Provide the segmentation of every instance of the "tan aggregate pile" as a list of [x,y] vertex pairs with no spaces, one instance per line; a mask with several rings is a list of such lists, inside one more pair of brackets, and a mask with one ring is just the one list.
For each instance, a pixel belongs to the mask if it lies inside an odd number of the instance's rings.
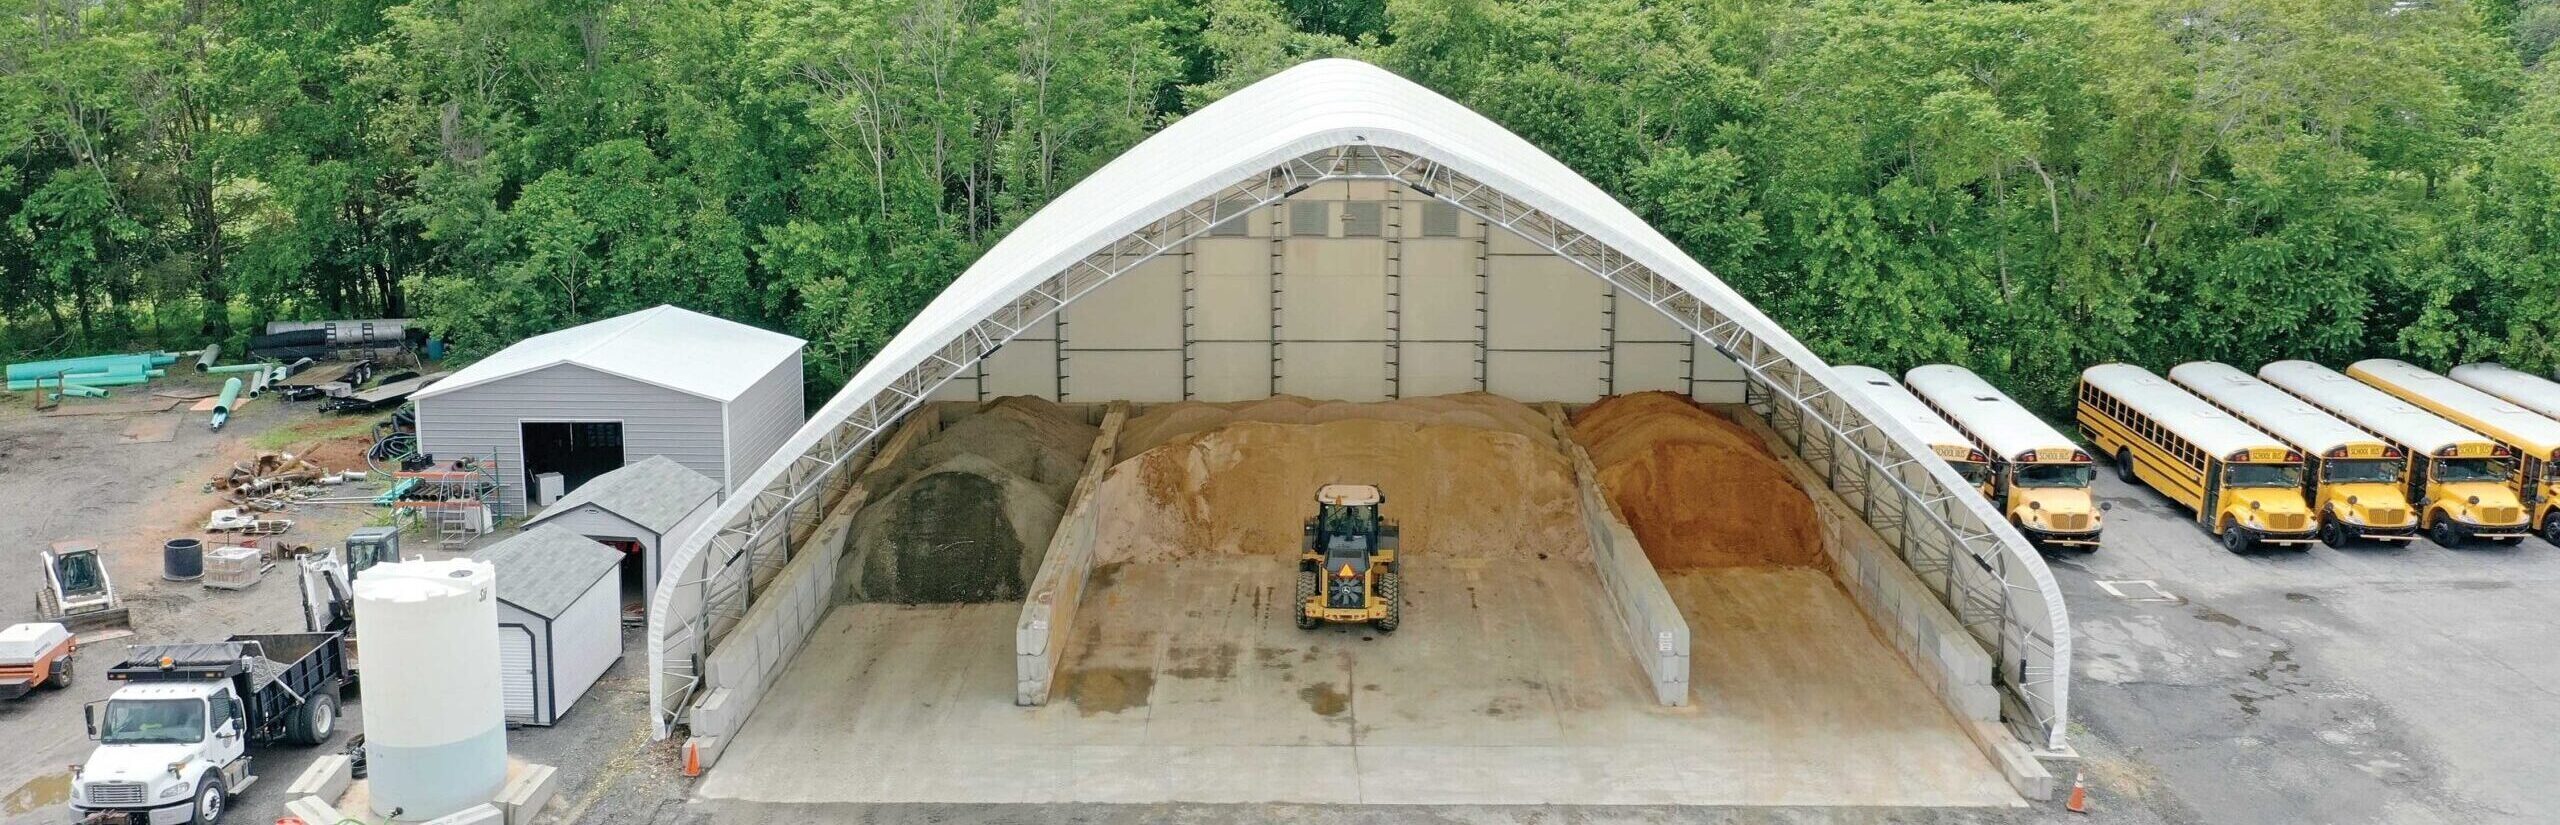
[[1101,508],[1095,561],[1154,563],[1210,554],[1295,554],[1317,487],[1327,483],[1374,483],[1386,496],[1384,512],[1402,525],[1402,549],[1416,556],[1589,560],[1589,546],[1579,517],[1570,461],[1556,448],[1551,425],[1537,410],[1496,396],[1471,394],[1373,404],[1349,404],[1282,397],[1248,404],[1174,404],[1153,408],[1125,429],[1123,460],[1107,473],[1097,494]]
[[852,553],[860,568],[849,595],[859,600],[910,603],[986,602],[1020,599],[1032,580],[1099,429],[1057,405],[1036,398],[1011,397],[994,400],[951,423],[884,466],[873,468],[862,480],[870,498],[855,518]]
[[1824,567],[1820,530],[1809,498],[1793,481],[1786,468],[1751,431],[1674,393],[1648,392],[1604,399],[1574,416],[1572,435],[1587,451],[1597,471],[1598,481],[1658,569],[1764,566]]
[[1514,400],[1487,393],[1473,392],[1371,403],[1315,400],[1287,394],[1254,401],[1217,403],[1186,402],[1148,406],[1123,425],[1118,455],[1133,456],[1178,438],[1239,422],[1315,424],[1347,420],[1399,421],[1424,424],[1470,427],[1513,433],[1551,444],[1554,426],[1542,412]]

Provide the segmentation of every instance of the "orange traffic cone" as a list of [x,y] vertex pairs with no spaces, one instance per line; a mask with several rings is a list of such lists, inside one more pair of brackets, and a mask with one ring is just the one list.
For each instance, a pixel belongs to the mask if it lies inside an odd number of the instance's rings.
[[2090,812],[2083,776],[2080,772],[2075,772],[2074,782],[2066,804],[2066,810],[2073,813],[2086,814]]
[[698,777],[702,774],[699,759],[699,742],[688,740],[683,747],[684,753],[683,775],[687,777]]

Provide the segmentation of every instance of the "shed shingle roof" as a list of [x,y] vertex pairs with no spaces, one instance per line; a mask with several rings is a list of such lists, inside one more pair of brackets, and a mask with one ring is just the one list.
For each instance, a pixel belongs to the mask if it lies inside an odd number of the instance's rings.
[[557,618],[602,577],[613,574],[624,554],[563,527],[546,525],[529,528],[474,553],[473,558],[493,565],[496,573],[495,587],[500,600],[546,618]]
[[524,339],[415,393],[414,398],[423,399],[565,363],[723,402],[734,400],[775,367],[802,350],[804,340],[665,304],[660,306]]
[[527,525],[538,524],[555,514],[573,512],[585,506],[595,506],[619,516],[662,537],[689,514],[720,491],[719,483],[664,456],[653,456],[596,477],[529,519]]

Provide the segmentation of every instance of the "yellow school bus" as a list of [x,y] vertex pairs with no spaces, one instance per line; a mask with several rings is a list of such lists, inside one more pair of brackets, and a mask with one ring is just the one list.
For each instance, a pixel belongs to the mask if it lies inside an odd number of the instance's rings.
[[1885,372],[1870,367],[1850,365],[1833,367],[1863,397],[1874,402],[1886,413],[1917,435],[1930,447],[1934,455],[1947,463],[1966,481],[1987,497],[1992,495],[1992,471],[1989,459],[1955,428],[1932,411]]
[[2554,518],[2554,506],[2560,506],[2560,423],[2519,405],[2404,362],[2388,359],[2371,359],[2351,365],[2346,373],[2419,407],[2486,436],[2512,451],[2502,467],[2525,510],[2529,526],[2547,539],[2560,544],[2560,518]]
[[2118,475],[2128,482],[2141,482],[2195,511],[2198,522],[2220,537],[2226,549],[2239,553],[2259,544],[2302,547],[2315,542],[2315,526],[2303,495],[2304,467],[2301,453],[2139,366],[2103,363],[2083,371],[2076,391],[2076,419],[2086,439],[2114,462]]
[[2231,366],[2215,362],[2189,362],[2169,371],[2170,380],[2301,452],[2306,457],[2306,491],[2324,544],[2340,549],[2360,540],[2414,542],[2420,520],[2403,488],[2410,461],[2405,450],[2278,387]]
[[1903,378],[1915,396],[1952,425],[1992,460],[1991,500],[2030,541],[2040,546],[2097,548],[2103,524],[2102,507],[2095,504],[2090,488],[2094,477],[2093,460],[2077,444],[1973,372],[1955,365],[1926,365],[1909,370]]
[[2406,490],[2419,509],[2420,527],[2438,544],[2452,549],[2471,539],[2510,544],[2521,540],[2529,529],[2518,493],[2509,480],[2514,454],[2495,441],[2343,374],[2308,361],[2281,361],[2262,366],[2259,376],[2295,396],[2383,437],[2412,457]]

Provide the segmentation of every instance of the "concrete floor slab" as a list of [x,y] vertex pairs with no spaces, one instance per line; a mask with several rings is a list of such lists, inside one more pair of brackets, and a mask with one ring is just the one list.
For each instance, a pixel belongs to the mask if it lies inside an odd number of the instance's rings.
[[1676,574],[1674,592],[1698,629],[1693,707],[1661,708],[1610,627],[1590,568],[1561,561],[1498,565],[1467,558],[1436,558],[1410,568],[1405,628],[1391,636],[1360,627],[1299,631],[1289,622],[1290,560],[1230,558],[1100,570],[1052,705],[1014,707],[1010,639],[1017,605],[843,605],[832,612],[698,791],[703,799],[754,802],[1284,802],[1398,804],[1618,804],[2011,806],[2020,802],[1942,707],[1875,636],[1843,593],[1818,571],[1715,571]]

